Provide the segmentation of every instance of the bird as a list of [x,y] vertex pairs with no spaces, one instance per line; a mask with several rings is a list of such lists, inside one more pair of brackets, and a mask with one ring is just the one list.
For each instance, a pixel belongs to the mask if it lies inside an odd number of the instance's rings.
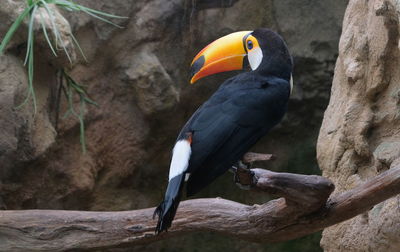
[[190,71],[190,80],[191,84],[204,77],[214,74],[227,71],[249,69],[224,81],[210,98],[198,108],[182,128],[173,147],[169,173],[169,180],[163,201],[158,206],[154,212],[153,218],[158,217],[155,233],[158,234],[169,229],[177,211],[186,181],[186,193],[188,197],[192,196],[228,170],[262,137],[270,130],[281,121],[287,109],[288,102],[293,85],[292,73],[293,69],[293,59],[283,38],[275,32],[267,28],[259,28],[252,31],[242,31],[231,33],[216,40],[200,51],[192,61]]

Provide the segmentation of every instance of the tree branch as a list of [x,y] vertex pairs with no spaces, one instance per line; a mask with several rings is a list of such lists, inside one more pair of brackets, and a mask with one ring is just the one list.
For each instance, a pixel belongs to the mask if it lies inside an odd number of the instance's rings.
[[394,167],[359,186],[340,195],[328,198],[333,189],[333,185],[329,180],[319,176],[310,176],[282,173],[277,173],[260,169],[252,169],[248,176],[252,176],[252,190],[266,192],[284,197],[259,205],[248,206],[220,198],[187,200],[181,203],[171,229],[166,233],[154,234],[156,221],[152,219],[154,208],[131,211],[109,212],[99,212],[43,210],[0,211],[0,251],[24,251],[29,250],[52,251],[60,251],[74,249],[88,249],[109,248],[144,244],[171,237],[201,231],[210,231],[255,242],[278,242],[292,239],[309,234],[353,217],[366,211],[376,204],[400,193],[400,167]]
[[256,153],[252,152],[248,152],[243,156],[242,161],[246,163],[252,163],[256,161],[271,161],[276,159],[275,155],[271,154]]

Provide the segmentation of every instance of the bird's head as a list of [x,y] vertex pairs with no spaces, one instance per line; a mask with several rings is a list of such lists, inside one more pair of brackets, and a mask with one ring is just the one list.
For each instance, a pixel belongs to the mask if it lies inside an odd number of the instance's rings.
[[245,31],[235,32],[220,38],[216,40],[207,46],[198,53],[193,60],[191,66],[191,78],[190,83],[193,83],[202,78],[216,73],[235,70],[242,70],[248,63],[251,67],[252,71],[265,74],[271,74],[289,80],[292,69],[292,60],[284,40],[276,33],[268,29],[263,28],[252,31]]

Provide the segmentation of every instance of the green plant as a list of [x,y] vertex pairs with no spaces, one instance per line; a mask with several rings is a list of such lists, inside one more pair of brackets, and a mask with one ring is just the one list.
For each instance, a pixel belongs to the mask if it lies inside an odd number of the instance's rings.
[[[62,78],[66,81],[65,86],[62,86],[64,93],[67,98],[68,104],[68,109],[64,116],[64,118],[68,117],[69,115],[73,115],[79,120],[80,124],[80,141],[82,146],[82,150],[85,154],[86,150],[86,147],[84,134],[85,130],[84,121],[84,110],[86,104],[91,104],[97,106],[97,103],[90,99],[83,85],[78,83],[66,72],[63,69],[61,72]],[[79,112],[74,109],[73,102],[73,97],[74,93],[78,94],[80,107]],[[63,85],[63,83],[60,84]]]
[[[34,46],[35,36],[34,32],[35,18],[39,8],[44,8],[50,20],[53,39],[51,40],[46,28],[43,14],[39,11],[40,23],[45,38],[54,56],[57,56],[57,51],[61,49],[72,64],[72,60],[65,45],[60,35],[59,28],[55,21],[55,14],[49,4],[53,4],[69,11],[81,11],[95,18],[120,28],[122,28],[106,18],[127,18],[110,14],[89,8],[75,3],[71,0],[26,0],[27,6],[10,27],[3,39],[0,45],[0,55],[4,53],[6,47],[15,33],[21,25],[25,18],[29,18],[28,24],[27,47],[24,65],[27,65],[28,73],[28,93],[25,99],[19,107],[25,104],[32,98],[34,113],[36,115],[37,107],[35,92],[33,84],[34,72]],[[65,80],[66,86],[66,90],[65,94],[68,101],[69,108],[66,115],[72,114],[78,118],[80,123],[80,137],[83,153],[86,149],[84,134],[84,123],[83,116],[85,104],[96,104],[88,96],[83,86],[79,84],[69,75],[65,69],[62,69],[62,75]],[[80,99],[80,109],[79,113],[74,110],[72,99],[74,93],[78,95]],[[71,32],[70,37],[79,50],[85,60],[87,60],[77,40]]]

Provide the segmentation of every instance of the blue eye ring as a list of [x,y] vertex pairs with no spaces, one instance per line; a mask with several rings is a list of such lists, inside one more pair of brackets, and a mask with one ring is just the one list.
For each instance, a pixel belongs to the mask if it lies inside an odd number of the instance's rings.
[[251,50],[253,47],[253,42],[250,40],[247,41],[247,46],[248,50]]

